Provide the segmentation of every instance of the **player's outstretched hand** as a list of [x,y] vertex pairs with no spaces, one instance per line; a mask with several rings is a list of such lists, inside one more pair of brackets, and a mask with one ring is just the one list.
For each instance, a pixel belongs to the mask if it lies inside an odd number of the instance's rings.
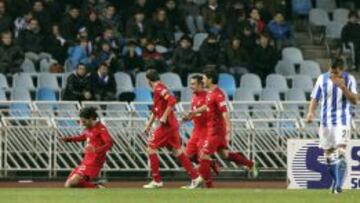
[[305,120],[306,123],[312,123],[314,116],[312,113],[308,113]]

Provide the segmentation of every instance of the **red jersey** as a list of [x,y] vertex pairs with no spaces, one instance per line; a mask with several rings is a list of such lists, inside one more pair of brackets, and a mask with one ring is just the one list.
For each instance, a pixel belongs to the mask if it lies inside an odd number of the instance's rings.
[[[206,91],[201,91],[199,92],[195,92],[192,98],[191,103],[191,111],[195,111],[195,110],[200,108],[205,105],[206,105],[206,101],[207,93]],[[194,115],[192,119],[194,123],[194,131],[199,131],[206,130],[206,112],[202,113],[200,113],[196,115]]]
[[[156,119],[160,119],[163,115],[167,107],[169,107],[174,108],[176,101],[175,97],[172,95],[170,93],[166,87],[163,83],[160,82],[155,86],[154,91],[154,96],[153,103],[152,112],[155,116]],[[165,125],[174,128],[178,128],[179,126],[177,119],[175,115],[174,111],[171,111],[168,116]]]
[[222,114],[228,111],[227,108],[227,103],[225,97],[225,95],[219,87],[216,87],[213,91],[209,91],[207,95],[207,126],[208,136],[226,136],[226,126],[225,121]]
[[81,135],[77,136],[71,137],[66,138],[66,141],[71,141],[75,142],[86,141],[86,146],[85,148],[89,146],[93,146],[95,148],[95,152],[90,152],[86,150],[84,152],[84,158],[82,162],[85,166],[90,167],[102,167],[106,159],[106,154],[108,150],[112,147],[113,141],[108,131],[104,125],[100,122],[98,122],[91,128],[87,128],[83,131]]

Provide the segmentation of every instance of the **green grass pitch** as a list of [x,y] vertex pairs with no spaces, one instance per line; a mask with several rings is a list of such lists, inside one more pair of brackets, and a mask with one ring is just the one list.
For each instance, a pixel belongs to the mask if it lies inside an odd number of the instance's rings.
[[150,190],[136,189],[111,189],[97,190],[75,189],[57,189],[16,188],[12,189],[0,189],[0,202],[3,203],[89,203],[168,203],[255,203],[360,203],[360,191],[346,191],[340,195],[330,195],[328,190],[286,190],[234,189],[189,190],[173,189]]

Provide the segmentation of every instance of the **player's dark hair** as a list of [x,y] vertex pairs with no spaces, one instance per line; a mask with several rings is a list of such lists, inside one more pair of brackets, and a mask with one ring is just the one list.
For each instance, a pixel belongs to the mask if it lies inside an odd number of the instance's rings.
[[332,60],[331,64],[331,68],[334,69],[338,69],[336,68],[343,70],[345,65],[344,60],[340,58],[334,58],[336,59]]
[[84,107],[86,108],[82,108],[79,115],[82,118],[96,120],[98,117],[98,113],[97,115],[96,108],[94,107]]
[[199,84],[203,84],[203,79],[202,75],[198,74],[196,74],[192,76],[191,79],[196,80],[197,83]]
[[217,84],[218,82],[218,77],[219,79],[218,72],[213,68],[208,68],[203,71],[203,72],[205,76],[209,79],[211,79],[213,84]]
[[146,77],[149,81],[153,82],[161,80],[160,79],[160,77],[158,73],[155,69],[150,69],[146,71]]

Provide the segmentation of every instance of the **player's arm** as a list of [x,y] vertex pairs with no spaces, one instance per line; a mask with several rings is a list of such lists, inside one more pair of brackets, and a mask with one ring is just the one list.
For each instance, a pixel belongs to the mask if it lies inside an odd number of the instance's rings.
[[322,96],[322,89],[321,87],[322,79],[321,77],[323,76],[320,76],[317,81],[313,90],[311,94],[311,99],[310,104],[308,109],[308,113],[305,120],[307,123],[311,123],[313,119],[315,116],[316,109],[319,102]]
[[152,125],[153,125],[153,124],[155,120],[155,116],[153,112],[150,116],[150,117],[145,126],[144,132],[149,133]]
[[167,90],[162,90],[165,92],[162,94],[163,98],[167,101],[167,106],[161,118],[160,117],[160,122],[162,123],[166,123],[168,116],[173,109],[176,104],[176,98],[172,95],[169,94]]
[[97,153],[105,153],[112,147],[113,143],[113,141],[110,135],[106,129],[104,128],[102,128],[100,134],[100,136],[104,143],[105,144],[101,146],[94,149],[94,152]]
[[342,91],[344,95],[352,104],[356,105],[357,103],[357,95],[356,84],[357,84],[355,79],[351,76],[349,76],[350,81],[349,79],[348,87],[343,78],[336,78],[334,77],[330,79],[342,90]]
[[232,124],[230,118],[230,117],[228,112],[224,112],[223,111],[222,116],[224,119],[226,127],[226,137],[229,142],[231,139]]
[[60,138],[59,137],[60,141],[65,142],[81,142],[86,141],[86,136],[83,134],[76,136],[64,137]]
[[318,101],[315,99],[311,99],[309,107],[308,112],[306,119],[307,124],[308,123],[311,123],[313,119],[315,116],[316,109],[318,104]]

